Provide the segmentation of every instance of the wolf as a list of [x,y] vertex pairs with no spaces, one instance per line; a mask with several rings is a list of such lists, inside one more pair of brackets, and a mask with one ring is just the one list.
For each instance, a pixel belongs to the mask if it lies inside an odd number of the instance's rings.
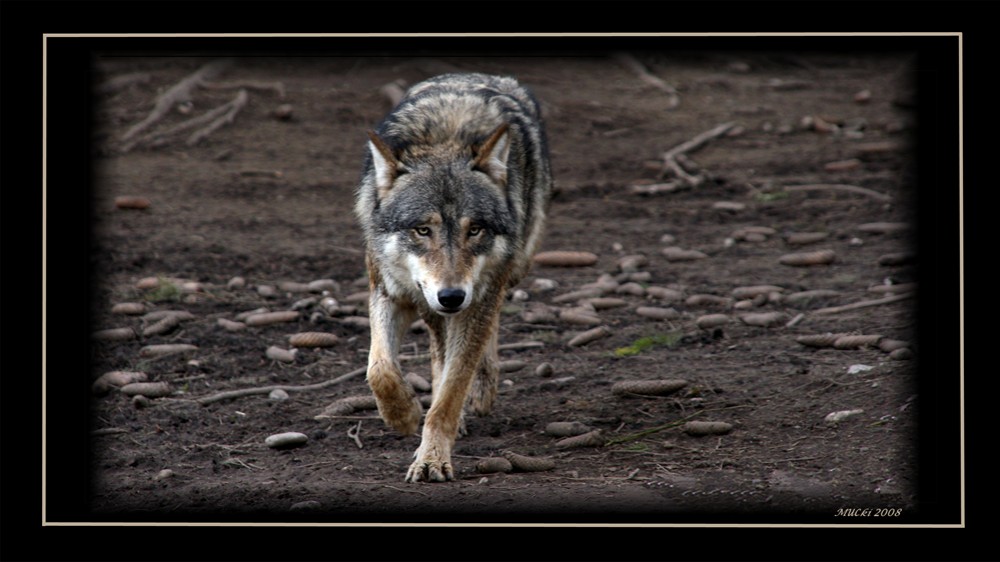
[[537,99],[513,77],[470,73],[441,75],[416,84],[374,130],[368,132],[367,150],[354,210],[363,231],[369,280],[369,308],[371,341],[366,377],[384,423],[405,435],[417,433],[423,410],[410,384],[403,378],[398,358],[402,337],[417,316],[426,322],[431,342],[432,402],[424,419],[420,444],[404,479],[408,482],[441,482],[455,479],[451,455],[457,434],[464,429],[465,405],[476,415],[489,414],[498,390],[497,344],[500,310],[508,290],[526,276],[541,239],[553,189],[548,145]]

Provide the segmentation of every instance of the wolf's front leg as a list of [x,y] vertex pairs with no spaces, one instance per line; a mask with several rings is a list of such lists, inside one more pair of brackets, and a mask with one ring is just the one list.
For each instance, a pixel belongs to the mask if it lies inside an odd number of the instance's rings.
[[371,345],[368,364],[367,381],[376,398],[378,410],[385,423],[405,435],[416,433],[423,409],[411,385],[403,378],[398,361],[398,352],[403,335],[413,318],[414,314],[412,309],[401,305],[374,286],[371,292],[370,305]]
[[473,380],[480,366],[484,352],[493,337],[493,331],[497,325],[495,316],[499,314],[499,299],[491,299],[453,318],[448,319],[445,334],[445,362],[434,392],[433,402],[425,418],[421,442],[406,478],[408,482],[454,480],[454,471],[451,461],[451,453],[462,419],[462,412]]

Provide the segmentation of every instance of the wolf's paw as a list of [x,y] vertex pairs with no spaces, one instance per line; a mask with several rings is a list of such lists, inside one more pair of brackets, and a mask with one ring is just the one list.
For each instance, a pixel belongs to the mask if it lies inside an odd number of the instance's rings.
[[404,387],[398,387],[398,391],[384,396],[376,395],[376,401],[379,413],[386,424],[404,435],[415,434],[421,421],[422,407],[418,399],[411,389]]
[[406,478],[406,482],[442,482],[454,480],[454,473],[450,461],[446,460],[418,458],[409,468]]
[[419,448],[414,453],[414,460],[407,473],[406,482],[441,482],[454,480],[454,473],[450,456],[451,447],[447,439],[443,439],[440,435],[427,435],[426,432]]

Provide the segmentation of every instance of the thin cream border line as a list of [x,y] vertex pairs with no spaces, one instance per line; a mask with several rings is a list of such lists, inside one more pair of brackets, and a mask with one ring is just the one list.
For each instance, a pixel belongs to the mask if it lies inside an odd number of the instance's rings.
[[42,392],[41,417],[42,441],[41,451],[42,473],[42,503],[41,510],[42,524],[46,525],[47,486],[46,488],[47,476],[46,438],[47,433],[46,416],[47,392],[46,334],[47,298],[47,225],[46,221],[47,215],[47,38],[43,35],[42,56],[42,162],[42,234],[42,320],[41,325],[42,355],[41,359],[42,373]]
[[960,371],[959,386],[960,474],[960,504],[961,524],[965,525],[966,510],[965,453],[964,356],[964,326],[965,322],[964,307],[964,218],[963,213],[964,191],[964,127],[963,100],[964,94],[963,83],[963,36],[958,35],[958,53],[959,57],[958,74],[958,126],[959,220],[959,316],[960,320],[959,329],[959,353]]
[[43,34],[46,37],[104,37],[125,38],[166,37],[170,38],[187,37],[193,38],[208,37],[243,38],[249,37],[258,38],[300,37],[305,38],[358,38],[377,37],[396,38],[430,37],[447,38],[496,37],[540,37],[563,38],[596,37],[876,37],[881,36],[892,37],[915,36],[961,36],[962,32],[818,32],[814,33],[802,32],[743,32],[721,33],[704,32],[624,33],[602,33],[569,32],[565,33],[264,33],[260,34],[246,33],[85,33],[78,34],[58,33]]
[[[687,527],[710,528],[740,527],[745,528],[964,528],[966,524],[964,385],[964,276],[964,218],[962,205],[964,200],[963,87],[963,34],[959,32],[867,32],[861,33],[843,32],[799,33],[756,32],[752,33],[454,33],[429,34],[425,33],[383,34],[376,33],[286,34],[78,34],[42,33],[42,325],[42,495],[42,526],[123,526],[127,527],[176,526],[354,527],[592,527]],[[200,523],[152,522],[145,523],[125,522],[46,522],[46,386],[47,379],[45,326],[47,289],[46,253],[47,179],[47,39],[52,38],[95,38],[214,37],[229,38],[248,37],[269,38],[292,37],[446,37],[507,37],[511,36],[567,38],[572,37],[958,37],[958,92],[959,232],[960,364],[959,383],[960,475],[960,524],[780,524],[596,523],[473,523],[244,523],[222,522]]]

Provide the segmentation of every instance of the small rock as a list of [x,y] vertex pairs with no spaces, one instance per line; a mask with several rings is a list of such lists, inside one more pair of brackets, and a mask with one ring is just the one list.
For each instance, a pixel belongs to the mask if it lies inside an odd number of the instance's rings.
[[308,438],[305,434],[297,432],[284,432],[286,433],[275,434],[270,436],[265,439],[265,445],[271,448],[279,449],[280,448],[288,448],[302,445],[307,442]]
[[269,399],[275,401],[280,401],[288,399],[289,397],[288,393],[284,390],[279,388],[280,389],[275,389],[270,392],[268,396]]
[[847,370],[848,374],[852,375],[872,370],[873,368],[872,366],[861,364],[855,364],[850,366]]
[[172,477],[174,475],[174,471],[170,469],[163,469],[156,474],[153,478],[154,481],[162,480],[168,478]]
[[708,315],[704,315],[697,318],[695,323],[698,328],[703,329],[710,329],[725,325],[730,322],[730,316],[723,314],[710,314]]
[[868,103],[871,100],[872,94],[871,90],[865,89],[854,94],[853,99],[854,102],[860,104]]
[[274,117],[280,120],[287,121],[291,119],[293,115],[293,106],[290,104],[282,104],[274,109],[273,113]]
[[240,276],[235,276],[229,280],[227,284],[227,288],[231,290],[236,290],[244,288],[246,285],[246,279]]
[[293,504],[290,508],[291,511],[313,511],[321,509],[321,502],[314,500],[306,500]]
[[427,392],[431,390],[432,386],[428,380],[417,373],[409,372],[404,377],[407,382],[409,382],[414,389],[423,392]]
[[550,363],[547,362],[539,364],[536,368],[535,371],[536,376],[543,378],[548,378],[552,376],[554,372],[553,366]]

